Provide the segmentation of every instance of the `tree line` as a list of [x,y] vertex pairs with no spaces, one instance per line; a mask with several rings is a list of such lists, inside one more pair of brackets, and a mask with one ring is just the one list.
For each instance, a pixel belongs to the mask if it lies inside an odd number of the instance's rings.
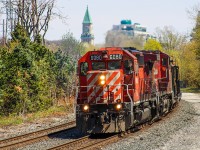
[[170,55],[175,63],[180,67],[180,77],[182,86],[184,87],[188,86],[196,88],[200,88],[200,12],[197,11],[197,13],[195,13],[195,25],[193,30],[190,35],[184,34],[182,34],[176,31],[173,27],[169,26],[164,27],[163,29],[157,28],[155,33],[156,39],[147,39],[142,36],[136,36],[134,37],[124,34],[124,32],[117,31],[113,31],[111,30],[107,32],[105,41],[105,45],[108,46],[116,46],[131,47],[135,47],[140,50],[161,50],[161,51]]
[[71,33],[64,35],[61,41],[60,45],[58,49],[53,51],[50,50],[42,44],[42,40],[41,36],[37,36],[32,42],[25,28],[18,23],[11,35],[11,39],[5,47],[1,46],[0,49],[0,115],[7,115],[11,114],[22,115],[27,113],[34,112],[46,109],[54,105],[57,105],[59,101],[63,100],[65,102],[74,96],[74,85],[76,85],[76,66],[78,58],[86,51],[85,46],[73,37]]

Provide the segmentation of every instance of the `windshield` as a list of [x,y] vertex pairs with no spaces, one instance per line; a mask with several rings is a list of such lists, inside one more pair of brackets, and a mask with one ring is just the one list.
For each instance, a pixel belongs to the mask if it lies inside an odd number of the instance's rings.
[[106,69],[105,64],[105,62],[92,62],[92,70],[95,70]]
[[108,70],[113,70],[122,68],[121,67],[121,61],[109,61],[108,64]]

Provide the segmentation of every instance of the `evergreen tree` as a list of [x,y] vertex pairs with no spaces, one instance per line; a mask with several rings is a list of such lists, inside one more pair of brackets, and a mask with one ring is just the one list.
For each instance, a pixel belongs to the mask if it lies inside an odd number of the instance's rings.
[[10,113],[23,114],[28,112],[32,112],[48,108],[48,107],[52,106],[53,102],[53,98],[51,94],[51,90],[53,89],[55,82],[55,78],[52,69],[53,65],[51,61],[53,57],[53,53],[51,52],[42,45],[38,37],[37,42],[31,42],[22,26],[18,24],[12,34],[12,38],[9,44],[9,48],[1,51],[0,59],[3,64],[0,69],[0,104],[0,114],[9,115]]
[[50,51],[44,46],[41,43],[41,38],[38,34],[33,43],[27,35],[26,30],[20,25],[18,23],[13,33],[12,34],[12,38],[7,48],[1,48],[0,51],[0,115],[5,115],[16,114],[18,115],[43,110],[57,104],[57,101],[64,98],[68,98],[73,97],[74,91],[74,87],[76,80],[76,65],[78,58],[79,60],[80,55],[84,54],[85,50],[82,44],[78,41],[69,33],[64,36],[61,49],[54,53]]

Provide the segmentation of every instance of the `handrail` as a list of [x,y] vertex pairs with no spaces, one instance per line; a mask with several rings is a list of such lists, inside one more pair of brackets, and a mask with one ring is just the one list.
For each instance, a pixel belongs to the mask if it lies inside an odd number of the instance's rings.
[[[134,101],[133,100],[130,95],[128,87],[133,85],[129,84],[112,84],[114,85],[109,84],[109,85],[106,86],[125,86],[126,88],[127,93],[130,100],[130,101]],[[78,97],[78,92],[79,88],[85,88],[92,87],[96,89],[96,87],[103,87],[99,85],[89,85],[87,86],[74,86],[76,89],[76,100]],[[78,102],[76,101],[75,101],[76,103]]]
[[[125,87],[128,96],[130,100],[131,104],[131,123],[132,125],[134,121],[133,118],[134,120],[133,110],[134,102],[129,92],[129,86],[132,86],[132,84],[120,84],[116,85],[107,85],[110,86],[125,86],[126,88]],[[78,89],[82,87],[82,88],[87,87],[98,87],[96,86],[92,85],[94,86],[74,86],[76,87],[76,100],[78,98]],[[77,103],[77,102],[75,99],[76,105]],[[97,102],[96,103],[97,105]]]

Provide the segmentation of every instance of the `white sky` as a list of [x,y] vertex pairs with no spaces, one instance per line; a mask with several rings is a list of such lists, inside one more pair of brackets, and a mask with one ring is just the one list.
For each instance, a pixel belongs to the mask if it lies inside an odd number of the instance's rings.
[[187,10],[191,10],[191,8],[200,3],[200,0],[57,0],[57,7],[61,10],[63,15],[68,17],[67,24],[63,24],[61,20],[55,19],[52,21],[49,27],[49,30],[45,38],[49,40],[54,40],[61,39],[64,34],[68,31],[72,32],[75,37],[80,41],[80,37],[82,30],[82,23],[85,12],[88,4],[90,14],[93,22],[93,28],[95,39],[95,44],[104,43],[105,36],[107,31],[111,29],[113,24],[120,24],[121,19],[131,19],[133,23],[137,22],[142,25],[147,27],[147,32],[154,33],[156,27],[173,26],[178,32],[185,33],[190,33],[194,23],[189,17]]

